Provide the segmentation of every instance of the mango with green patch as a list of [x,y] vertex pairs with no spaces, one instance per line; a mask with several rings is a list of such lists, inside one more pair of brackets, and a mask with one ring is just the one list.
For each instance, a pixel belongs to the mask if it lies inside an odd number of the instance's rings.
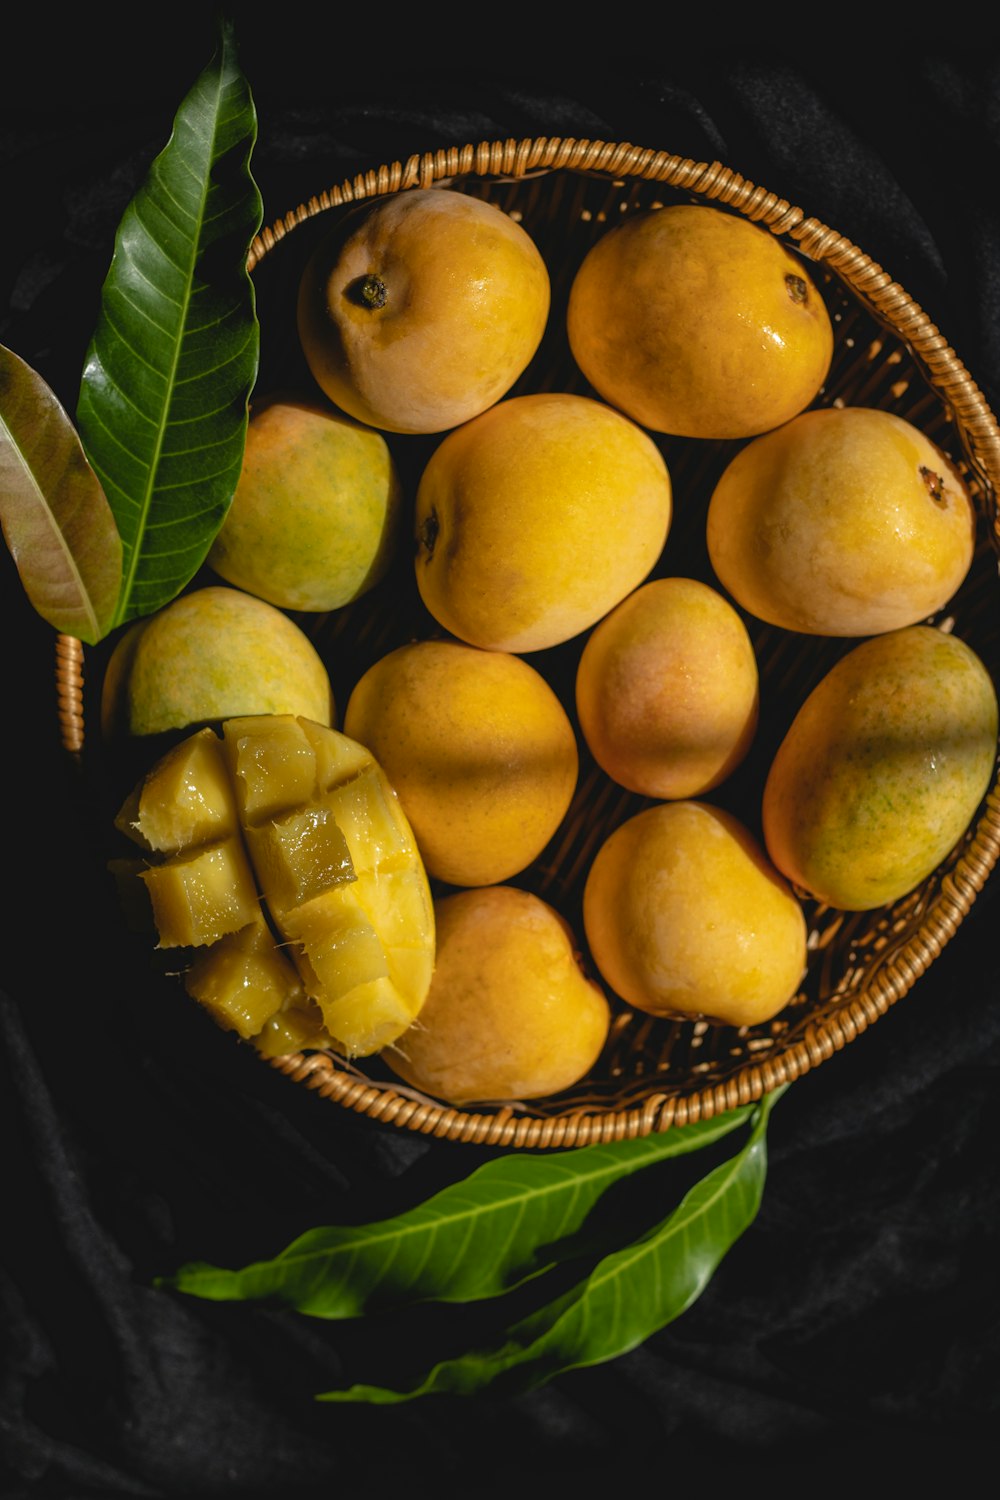
[[284,609],[308,612],[332,611],[354,601],[381,581],[391,564],[399,538],[403,493],[395,461],[382,434],[317,401],[273,396],[255,407],[248,429],[243,464],[230,509],[210,551],[207,562],[227,582]]
[[844,910],[869,910],[892,902],[914,889],[956,847],[987,790],[995,764],[998,726],[997,692],[983,661],[962,639],[922,624],[874,637],[849,651],[814,688],[795,716],[770,766],[762,802],[763,833],[771,858],[788,879],[817,900]]

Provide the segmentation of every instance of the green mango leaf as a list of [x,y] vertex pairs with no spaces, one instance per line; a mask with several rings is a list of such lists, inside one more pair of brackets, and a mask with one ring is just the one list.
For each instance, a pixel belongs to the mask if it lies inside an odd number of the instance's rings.
[[397,1308],[419,1301],[463,1302],[494,1297],[579,1253],[573,1241],[596,1202],[611,1185],[648,1165],[709,1146],[745,1122],[752,1111],[749,1105],[712,1120],[645,1137],[545,1156],[509,1155],[494,1160],[402,1215],[362,1226],[324,1226],[305,1232],[275,1258],[232,1271],[193,1262],[157,1284],[215,1301],[275,1299],[308,1315],[329,1319],[353,1318],[378,1309]]
[[258,123],[250,92],[237,61],[232,20],[222,19],[216,53],[178,109],[170,138],[122,218],[103,291],[98,323],[86,357],[76,417],[85,450],[100,479],[116,519],[123,550],[122,579],[115,624],[152,613],[177,594],[200,567],[228,509],[242,463],[250,396],[259,363],[259,329],[246,256],[262,217],[262,200],[248,168]]
[[122,567],[122,549],[114,518],[100,482],[86,459],[78,434],[68,414],[42,377],[10,350],[0,344],[0,525],[32,607],[56,630],[93,645],[110,630],[119,592]]
[[502,1380],[505,1394],[521,1393],[572,1369],[607,1362],[633,1349],[682,1314],[701,1294],[725,1254],[752,1222],[759,1208],[766,1175],[766,1125],[774,1094],[760,1104],[749,1140],[738,1154],[709,1173],[687,1193],[678,1207],[656,1228],[629,1245],[601,1259],[584,1281],[503,1332],[497,1345],[438,1363],[417,1386],[407,1391],[361,1384],[320,1394],[320,1401],[391,1404],[431,1394],[469,1395]]

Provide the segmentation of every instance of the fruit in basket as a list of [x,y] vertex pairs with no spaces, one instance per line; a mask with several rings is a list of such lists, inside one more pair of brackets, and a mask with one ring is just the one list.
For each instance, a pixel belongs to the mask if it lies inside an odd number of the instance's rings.
[[[196,955],[184,975],[185,989],[200,1003],[222,1029],[235,1031],[242,1039],[261,1041],[259,1049],[267,1055],[280,1055],[307,1046],[331,1045],[319,1008],[307,996],[293,962],[286,955],[259,911],[246,925],[218,939]],[[270,1051],[265,1044],[281,1032],[284,1042],[279,1052]]]
[[664,547],[673,511],[670,477],[658,445],[639,426],[603,402],[567,393],[538,393],[505,399],[444,437],[428,459],[418,485],[415,509],[417,583],[422,599],[438,623],[462,641],[487,649],[521,653],[548,648],[574,637],[595,623],[650,573]]
[[395,462],[383,435],[318,402],[274,395],[256,405],[248,426],[242,469],[228,513],[209,552],[207,563],[227,582],[286,610],[327,612],[354,601],[382,579],[393,557],[401,528],[402,488]]
[[294,713],[332,725],[335,707],[327,670],[308,636],[280,609],[242,591],[219,585],[184,593],[155,614],[133,624],[117,642],[110,656],[102,685],[101,720],[105,739],[152,735],[250,713]]
[[832,324],[823,298],[803,262],[766,230],[733,213],[705,205],[679,204],[638,212],[617,222],[589,249],[572,282],[567,314],[567,330],[573,357],[596,392],[642,425],[658,432],[703,439],[740,439],[775,428],[806,408],[823,388],[833,353]]
[[445,187],[402,191],[355,207],[313,252],[301,279],[297,313],[300,342],[319,388],[342,410],[369,426],[401,433],[436,433],[459,425],[502,398],[530,363],[542,338],[551,304],[547,264],[531,236],[497,205]]
[[656,578],[640,586],[593,628],[580,655],[576,677],[576,707],[581,730],[596,761],[620,786],[658,800],[696,797],[721,783],[745,759],[759,720],[759,678],[754,646],[739,614],[719,592],[694,578]]
[[453,640],[424,640],[403,645],[375,662],[357,682],[345,710],[344,732],[368,746],[389,777],[407,814],[429,874],[455,886],[494,885],[525,869],[551,840],[568,809],[577,783],[578,753],[574,729],[560,699],[544,677],[522,657],[503,652],[489,652]]
[[715,486],[708,509],[707,542],[712,565],[722,585],[746,610],[768,623],[796,632],[859,637],[901,628],[924,620],[951,600],[971,567],[976,529],[974,505],[963,479],[943,452],[920,430],[890,411],[863,407],[827,408],[804,412],[783,427],[749,442],[730,462]]
[[583,910],[585,931],[593,960],[606,983],[629,1005],[655,1016],[705,1019],[734,1026],[755,1025],[774,1017],[795,996],[806,967],[806,924],[801,903],[748,829],[734,815],[705,803],[684,800],[661,803],[634,815],[609,834],[595,856],[585,883]]
[[133,877],[144,886],[160,948],[174,951],[188,991],[224,1026],[257,1043],[270,1056],[301,1046],[334,1046],[349,1056],[373,1054],[409,1027],[426,998],[434,961],[433,907],[425,871],[405,814],[381,767],[366,748],[325,725],[292,714],[261,714],[225,720],[219,733],[207,726],[172,747],[137,784],[117,815],[116,827],[146,852],[146,863]]
[[437,961],[427,1000],[414,1025],[383,1053],[384,1059],[403,1080],[428,1094],[451,1103],[529,1099],[555,1094],[575,1084],[590,1071],[602,1051],[610,1024],[610,1008],[602,989],[582,969],[572,929],[553,907],[535,895],[507,884],[454,893],[436,901]]
[[987,790],[995,766],[998,726],[997,692],[983,662],[963,640],[932,627],[919,625],[873,637],[848,651],[813,689],[794,717],[770,766],[762,803],[763,836],[772,859],[791,881],[820,901],[844,910],[868,910],[893,902],[916,887],[956,847]]

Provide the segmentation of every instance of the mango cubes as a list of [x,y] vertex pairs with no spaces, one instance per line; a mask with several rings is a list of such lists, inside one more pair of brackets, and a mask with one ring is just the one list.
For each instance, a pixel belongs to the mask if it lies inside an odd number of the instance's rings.
[[413,834],[396,793],[369,751],[345,735],[298,715],[257,715],[226,720],[221,735],[205,727],[170,749],[133,790],[114,823],[147,857],[134,877],[144,885],[161,949],[181,949],[185,988],[223,1027],[234,1030],[269,1057],[306,1047],[330,1047],[352,1057],[377,1052],[406,1031],[425,1001],[434,967],[434,915],[427,877]]

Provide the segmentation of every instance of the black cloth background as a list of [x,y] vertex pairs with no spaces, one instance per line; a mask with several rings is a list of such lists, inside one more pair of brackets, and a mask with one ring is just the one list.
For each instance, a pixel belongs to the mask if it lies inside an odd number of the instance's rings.
[[[2,1154],[2,1496],[307,1496],[395,1485],[400,1493],[600,1488],[787,1475],[814,1487],[842,1465],[859,1480],[945,1473],[953,1483],[998,1455],[1000,1388],[998,1139],[1000,1047],[996,877],[917,988],[860,1040],[791,1087],[771,1116],[768,1180],[760,1213],[693,1308],[634,1352],[518,1397],[449,1398],[379,1409],[316,1405],[312,1393],[383,1366],[405,1337],[412,1355],[458,1324],[416,1315],[401,1330],[319,1323],[259,1307],[202,1303],[155,1288],[153,1278],[189,1258],[235,1264],[272,1252],[309,1225],[396,1213],[492,1154],[382,1126],[347,1113],[287,1081],[147,987],[142,956],[120,938],[75,777],[57,746],[51,630],[30,611],[7,553],[2,558],[3,637]],[[524,21],[466,47],[442,41],[445,24],[356,13],[325,22],[318,7],[236,7],[242,62],[258,105],[259,137],[252,163],[268,223],[321,187],[363,168],[446,143],[546,133],[632,142],[731,166],[841,231],[892,273],[941,328],[993,405],[1000,410],[1000,57],[968,36],[963,47],[846,37],[833,22],[798,52],[761,37],[710,47],[668,31],[540,45]],[[87,14],[29,16],[6,49],[0,113],[0,339],[45,376],[71,411],[117,222],[214,44],[208,7],[133,23]]]

